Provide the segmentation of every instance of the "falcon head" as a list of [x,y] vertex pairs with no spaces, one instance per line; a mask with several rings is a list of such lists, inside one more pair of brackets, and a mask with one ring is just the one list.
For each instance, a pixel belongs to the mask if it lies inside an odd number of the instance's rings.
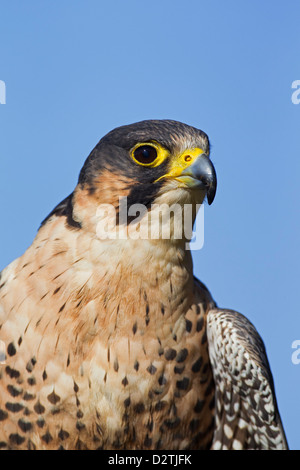
[[92,217],[96,207],[100,204],[112,204],[118,213],[121,198],[126,197],[128,208],[134,204],[141,204],[150,210],[152,204],[158,203],[201,204],[206,196],[209,205],[213,202],[215,195],[217,182],[215,169],[209,157],[210,149],[209,140],[206,134],[200,130],[177,121],[165,120],[147,120],[114,129],[101,139],[86,160],[80,173],[77,187],[73,193],[54,209],[48,218],[53,215],[66,215],[69,225],[80,228],[86,220]]

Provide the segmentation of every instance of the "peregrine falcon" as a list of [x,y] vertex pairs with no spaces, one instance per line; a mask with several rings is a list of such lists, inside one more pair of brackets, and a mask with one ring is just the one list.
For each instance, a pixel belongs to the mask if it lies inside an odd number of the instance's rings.
[[[175,236],[178,221],[172,212],[170,218],[170,237],[162,237],[159,227],[153,237],[124,236],[132,229],[153,224],[149,216],[157,206],[188,205],[192,208],[192,220],[205,197],[210,205],[216,193],[216,173],[210,158],[210,141],[203,131],[179,122],[168,120],[148,120],[114,129],[101,139],[85,161],[75,190],[59,204],[42,223],[32,244],[23,255],[4,269],[0,275],[0,341],[5,347],[0,366],[0,449],[157,449],[166,450],[219,449],[288,449],[277,406],[272,377],[263,342],[253,325],[240,313],[218,307],[205,285],[194,277],[191,253],[185,233]],[[99,207],[113,207],[116,215],[113,236],[102,237],[99,233]],[[130,209],[146,208],[136,220]],[[125,218],[122,203],[125,199],[127,204]]]

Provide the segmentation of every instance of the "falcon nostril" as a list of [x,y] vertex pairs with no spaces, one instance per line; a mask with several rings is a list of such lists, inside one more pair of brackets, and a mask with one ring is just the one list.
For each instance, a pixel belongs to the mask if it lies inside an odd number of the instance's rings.
[[186,155],[184,158],[185,162],[190,162],[192,159],[193,158],[189,155]]

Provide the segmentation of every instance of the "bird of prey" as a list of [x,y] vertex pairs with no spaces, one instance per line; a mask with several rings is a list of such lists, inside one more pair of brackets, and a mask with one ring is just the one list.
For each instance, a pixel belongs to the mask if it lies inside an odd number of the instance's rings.
[[[287,445],[277,406],[272,377],[263,342],[253,325],[239,312],[218,308],[206,286],[194,277],[191,253],[186,235],[174,236],[178,223],[174,212],[170,217],[170,237],[162,237],[159,227],[154,237],[128,236],[129,228],[152,224],[150,215],[154,207],[191,206],[194,221],[197,207],[206,199],[211,205],[216,191],[216,173],[210,158],[210,141],[203,131],[176,121],[166,120],[148,120],[116,128],[101,139],[85,161],[74,191],[59,204],[42,223],[32,244],[25,253],[2,271],[0,281],[0,338],[3,348],[0,367],[0,449],[160,449],[164,450],[221,449],[286,449]],[[115,236],[99,236],[99,206],[115,208]],[[129,210],[135,205],[147,208],[136,221]],[[127,203],[126,218],[121,206],[125,199]]]

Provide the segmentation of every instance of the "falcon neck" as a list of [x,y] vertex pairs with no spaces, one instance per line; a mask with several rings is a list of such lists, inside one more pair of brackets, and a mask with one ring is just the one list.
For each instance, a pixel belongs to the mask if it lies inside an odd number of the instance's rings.
[[139,312],[142,317],[155,316],[154,321],[164,322],[172,316],[172,321],[176,321],[179,316],[186,312],[193,299],[193,287],[194,289],[192,259],[190,251],[185,250],[184,245],[160,240],[125,240],[113,241],[99,241],[99,251],[97,257],[94,261],[98,269],[102,272],[105,266],[105,273],[100,275],[104,281],[99,280],[100,288],[105,290],[105,295],[112,309],[126,310],[126,318],[135,315]]
[[42,322],[37,316],[36,320],[42,332],[48,324],[60,322],[65,332],[77,331],[73,338],[74,349],[79,344],[88,351],[92,342],[101,339],[101,344],[107,345],[114,340],[123,351],[124,344],[119,338],[139,340],[141,336],[149,342],[158,337],[163,341],[168,341],[169,337],[179,339],[185,330],[187,313],[195,301],[192,259],[190,251],[186,250],[184,242],[175,240],[144,240],[140,239],[102,240],[89,230],[68,227],[65,217],[52,217],[39,231],[30,249],[18,262],[24,267],[22,272],[36,299],[40,299],[40,310],[32,311],[32,315],[40,316],[42,309],[44,313]]

